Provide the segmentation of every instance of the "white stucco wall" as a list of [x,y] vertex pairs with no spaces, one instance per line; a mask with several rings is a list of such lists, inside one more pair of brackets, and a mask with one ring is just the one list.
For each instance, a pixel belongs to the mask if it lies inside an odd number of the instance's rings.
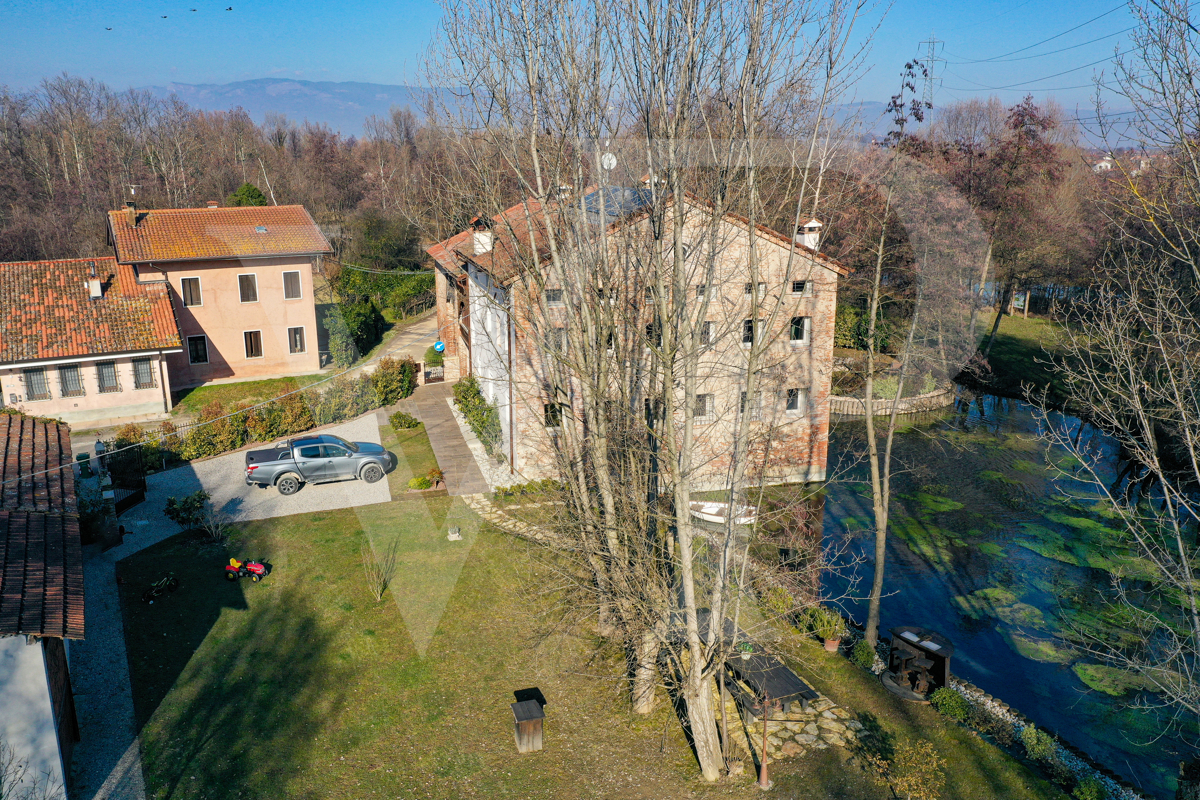
[[510,325],[508,309],[508,295],[504,288],[493,283],[489,275],[471,265],[468,274],[471,332],[471,367],[484,397],[498,409],[503,435],[503,448],[506,458],[510,458],[509,415],[509,379],[508,364]]
[[0,636],[0,735],[16,752],[18,758],[26,762],[32,774],[40,776],[47,774],[60,786],[64,784],[64,780],[42,647],[38,645],[27,645],[25,636]]

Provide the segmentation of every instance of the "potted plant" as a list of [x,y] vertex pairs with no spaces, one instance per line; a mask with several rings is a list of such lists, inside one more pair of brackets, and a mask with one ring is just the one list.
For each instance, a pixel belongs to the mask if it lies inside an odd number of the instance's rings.
[[742,660],[748,660],[752,654],[754,650],[753,644],[750,642],[741,642],[735,646]]
[[427,474],[428,481],[430,481],[434,488],[441,486],[444,480],[444,474],[442,470],[436,466],[431,468]]
[[826,652],[837,652],[841,641],[846,633],[845,621],[837,611],[820,606],[814,606],[809,612],[808,616],[810,626],[815,634],[824,642]]

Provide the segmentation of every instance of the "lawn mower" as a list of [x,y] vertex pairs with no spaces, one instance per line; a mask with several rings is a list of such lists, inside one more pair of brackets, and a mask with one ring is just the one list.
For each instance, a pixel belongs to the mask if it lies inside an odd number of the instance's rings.
[[229,563],[225,568],[225,578],[230,581],[236,581],[243,577],[248,577],[254,582],[258,582],[269,573],[268,567],[260,561],[251,561],[243,562],[231,557]]

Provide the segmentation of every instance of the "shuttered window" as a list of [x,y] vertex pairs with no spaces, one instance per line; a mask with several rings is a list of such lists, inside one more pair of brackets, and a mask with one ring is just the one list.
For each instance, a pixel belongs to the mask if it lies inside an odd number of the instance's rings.
[[207,339],[205,335],[187,336],[189,359],[189,364],[206,364],[209,360],[207,345]]
[[62,365],[59,369],[61,395],[64,397],[76,397],[83,396],[85,392],[82,381],[80,367],[77,365]]
[[253,303],[258,301],[256,274],[244,274],[238,276],[240,299],[241,303]]
[[181,295],[184,307],[202,306],[202,298],[200,280],[198,277],[192,277],[181,279]]
[[288,271],[283,273],[284,285],[284,293],[285,299],[301,299],[302,295],[300,272],[296,271]]
[[291,354],[301,354],[306,352],[305,331],[303,327],[294,327],[288,329],[289,350]]
[[244,335],[245,350],[247,358],[259,358],[263,357],[261,335],[261,331],[246,331]]

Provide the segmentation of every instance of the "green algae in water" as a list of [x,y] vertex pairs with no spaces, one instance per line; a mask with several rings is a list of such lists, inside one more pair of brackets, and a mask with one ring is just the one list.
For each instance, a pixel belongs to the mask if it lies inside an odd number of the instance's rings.
[[1003,548],[998,544],[991,542],[985,542],[978,545],[976,549],[980,552],[991,557],[998,557],[1004,554]]
[[1130,671],[1099,664],[1076,664],[1072,668],[1076,675],[1091,689],[1102,692],[1111,696],[1118,697],[1143,689],[1151,689],[1152,685],[1144,678]]
[[928,515],[956,511],[964,508],[964,504],[955,500],[919,491],[913,494],[903,495],[904,499],[918,503],[921,507],[921,514]]
[[953,554],[949,548],[951,544],[964,542],[954,534],[915,517],[905,516],[893,516],[889,522],[889,530],[903,540],[913,552],[925,559],[929,565],[940,571],[949,571],[953,566]]
[[1032,660],[1044,663],[1069,664],[1074,660],[1075,656],[1071,649],[1060,646],[1055,640],[1030,637],[1019,633],[1010,633],[1001,627],[997,627],[997,631],[1003,635],[1012,648],[1021,655]]
[[1045,471],[1045,467],[1041,464],[1036,463],[1025,459],[1017,459],[1012,462],[1012,468],[1021,472],[1033,475],[1042,475]]

